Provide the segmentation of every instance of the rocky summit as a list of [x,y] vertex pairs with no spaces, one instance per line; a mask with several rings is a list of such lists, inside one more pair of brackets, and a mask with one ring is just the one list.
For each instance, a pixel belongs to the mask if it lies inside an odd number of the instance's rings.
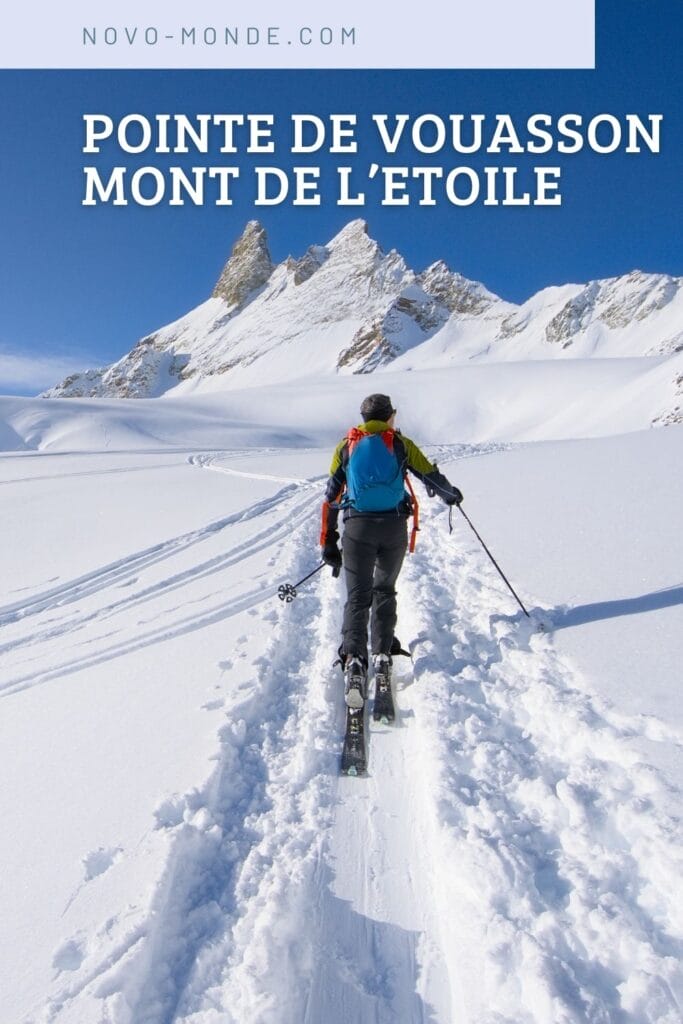
[[211,296],[224,300],[230,307],[240,307],[258,288],[267,283],[274,269],[267,243],[266,232],[257,221],[249,221],[241,238],[236,242]]

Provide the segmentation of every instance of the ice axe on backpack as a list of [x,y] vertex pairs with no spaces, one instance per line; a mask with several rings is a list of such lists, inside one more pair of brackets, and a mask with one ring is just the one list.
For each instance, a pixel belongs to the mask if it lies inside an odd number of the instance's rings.
[[[327,563],[322,561],[314,570],[295,584],[286,583],[279,586],[278,591],[278,597],[284,602],[291,603],[297,595],[297,588],[321,571]],[[340,575],[341,567],[333,567],[332,575],[336,578]]]

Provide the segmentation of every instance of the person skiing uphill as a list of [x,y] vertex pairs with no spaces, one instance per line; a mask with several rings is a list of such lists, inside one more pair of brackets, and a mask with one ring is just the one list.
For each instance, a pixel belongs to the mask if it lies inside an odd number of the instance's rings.
[[[334,568],[344,567],[347,597],[343,615],[342,642],[339,651],[345,682],[345,700],[348,708],[362,708],[367,694],[368,650],[368,620],[371,616],[372,654],[377,693],[381,687],[390,694],[389,680],[393,653],[401,649],[394,637],[396,622],[396,583],[408,545],[407,518],[414,516],[411,551],[414,545],[417,528],[417,504],[407,474],[408,470],[424,483],[430,496],[438,495],[449,505],[460,504],[464,497],[422,452],[415,443],[395,429],[396,412],[388,395],[371,394],[361,404],[362,424],[350,430],[335,449],[323,503],[321,541],[323,561]],[[339,545],[338,518],[340,509],[343,513],[343,557]]]

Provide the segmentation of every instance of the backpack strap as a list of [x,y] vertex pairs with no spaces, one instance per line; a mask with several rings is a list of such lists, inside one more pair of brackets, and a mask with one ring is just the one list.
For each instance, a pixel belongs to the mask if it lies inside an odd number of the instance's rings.
[[358,427],[351,427],[346,436],[346,445],[344,450],[345,460],[347,463],[349,457],[357,445],[364,437],[368,436],[368,432]]
[[419,530],[419,505],[413,487],[406,472],[404,480],[412,500],[413,527],[411,533],[409,544],[409,551],[412,555],[415,549],[417,537]]
[[[348,432],[346,437],[347,444],[341,458],[347,462],[358,442],[367,436],[376,436],[359,427],[352,427]],[[395,431],[390,428],[380,434],[389,452],[394,453],[394,443]]]

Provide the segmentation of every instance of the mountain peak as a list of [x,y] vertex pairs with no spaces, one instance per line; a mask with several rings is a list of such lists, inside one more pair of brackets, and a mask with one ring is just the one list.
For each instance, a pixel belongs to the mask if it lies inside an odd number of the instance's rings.
[[348,222],[335,237],[333,240],[350,237],[368,234],[368,226],[367,221],[362,218],[357,218]]
[[329,249],[344,248],[355,245],[361,244],[366,245],[369,243],[374,246],[378,245],[370,239],[368,231],[368,223],[363,219],[359,218],[349,222],[332,238],[328,244]]
[[438,260],[417,276],[418,283],[427,293],[437,299],[452,313],[473,316],[482,314],[500,299],[478,282],[470,280],[456,272],[452,272],[443,260]]
[[231,306],[241,306],[251,293],[268,281],[274,269],[268,245],[266,231],[257,220],[251,220],[247,224],[243,233],[234,245],[230,257],[224,267],[212,293],[212,297],[221,298]]

